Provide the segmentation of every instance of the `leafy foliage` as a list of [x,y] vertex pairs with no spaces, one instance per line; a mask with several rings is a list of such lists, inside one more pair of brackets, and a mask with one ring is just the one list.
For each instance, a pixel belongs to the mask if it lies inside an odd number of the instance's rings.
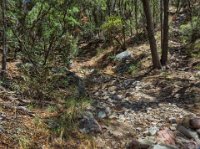
[[107,39],[113,41],[111,40],[115,40],[119,43],[118,44],[122,46],[122,42],[119,41],[122,40],[123,35],[124,36],[123,32],[124,34],[123,29],[124,23],[121,17],[117,16],[111,16],[107,18],[105,22],[101,27],[101,28],[105,33],[105,37],[106,35]]

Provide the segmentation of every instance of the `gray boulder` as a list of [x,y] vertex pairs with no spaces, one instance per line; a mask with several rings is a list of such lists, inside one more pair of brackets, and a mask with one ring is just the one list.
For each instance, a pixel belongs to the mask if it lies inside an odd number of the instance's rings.
[[123,60],[131,57],[131,52],[129,51],[126,51],[122,52],[116,55],[115,60],[120,61],[122,61]]

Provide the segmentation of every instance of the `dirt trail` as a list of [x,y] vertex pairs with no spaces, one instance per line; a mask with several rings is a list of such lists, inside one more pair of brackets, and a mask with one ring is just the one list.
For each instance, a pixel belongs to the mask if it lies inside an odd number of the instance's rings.
[[[97,64],[102,62],[99,60],[106,55],[108,51],[101,53],[101,56],[86,60],[84,63],[80,62],[81,63],[76,62],[74,71],[85,79],[90,96],[94,101],[92,106],[87,110],[92,113],[102,127],[102,133],[94,135],[94,140],[96,140],[97,148],[125,148],[132,140],[137,139],[144,142],[151,142],[150,144],[156,143],[156,133],[163,129],[168,128],[176,135],[176,142],[183,142],[183,138],[179,136],[176,129],[177,125],[187,116],[193,117],[200,116],[200,80],[199,71],[194,70],[191,66],[192,60],[186,58],[186,57],[181,50],[178,50],[181,44],[174,41],[170,41],[169,69],[163,70],[150,70],[151,61],[148,44],[146,42],[135,46],[129,47],[128,50],[131,51],[133,60],[143,55],[143,56],[140,60],[140,68],[134,76],[128,75],[125,71],[124,75],[120,73],[116,73],[116,68],[120,65],[124,67],[131,62],[128,61],[119,63],[111,63],[103,68]],[[177,143],[173,146],[181,147],[182,143]],[[105,59],[101,61],[105,63]],[[172,118],[175,122],[171,122]]]

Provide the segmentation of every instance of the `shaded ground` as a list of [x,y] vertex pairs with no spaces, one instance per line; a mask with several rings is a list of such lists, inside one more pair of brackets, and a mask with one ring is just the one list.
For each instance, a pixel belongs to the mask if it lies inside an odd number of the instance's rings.
[[[117,62],[108,56],[112,53],[113,55],[112,47],[98,55],[85,60],[84,63],[75,63],[78,67],[71,69],[74,71],[85,79],[89,93],[94,102],[88,110],[93,113],[103,128],[102,133],[94,136],[98,148],[124,148],[133,139],[144,138],[146,139],[148,129],[154,127],[161,129],[167,127],[174,131],[173,129],[174,125],[169,122],[171,118],[175,118],[178,123],[182,121],[184,117],[191,116],[189,117],[200,116],[200,79],[199,70],[194,67],[194,63],[199,61],[199,57],[192,57],[188,55],[187,47],[185,47],[175,39],[171,38],[169,42],[170,48],[169,64],[167,69],[159,70],[151,70],[151,60],[149,46],[146,41],[136,44],[131,45],[127,48],[132,54],[131,59],[121,62]],[[131,66],[135,66],[132,74],[130,70]],[[180,144],[176,144],[178,148],[182,148]],[[157,37],[159,40],[159,35]]]
[[[69,127],[75,124],[68,114],[75,109],[68,109],[64,101],[57,102],[48,102],[41,108],[22,101],[16,97],[16,99],[10,98],[17,94],[7,91],[3,87],[0,91],[0,144],[0,148],[50,148],[54,149],[65,148],[80,148],[95,149],[95,148],[110,149],[117,148],[115,149],[125,148],[129,142],[135,139],[144,139],[148,136],[148,140],[153,140],[152,136],[149,136],[149,128],[155,127],[159,129],[166,127],[175,132],[174,126],[170,121],[171,118],[175,118],[178,124],[185,116],[200,116],[200,71],[196,66],[198,65],[199,57],[192,57],[188,55],[184,46],[172,37],[170,41],[170,48],[169,65],[167,69],[159,70],[151,70],[151,56],[148,43],[142,34],[127,41],[128,49],[132,54],[131,58],[126,61],[118,62],[114,61],[115,54],[121,52],[117,47],[104,47],[100,41],[83,45],[82,51],[77,59],[73,62],[71,70],[84,79],[88,93],[93,102],[90,106],[87,102],[84,106],[87,107],[87,111],[91,112],[102,128],[102,133],[88,134],[77,132],[76,127]],[[12,63],[10,61],[9,68],[11,78],[19,75],[15,69],[16,62]],[[22,106],[22,108],[16,109],[16,107]],[[156,37],[159,39],[159,33]],[[78,115],[81,113],[75,113]]]

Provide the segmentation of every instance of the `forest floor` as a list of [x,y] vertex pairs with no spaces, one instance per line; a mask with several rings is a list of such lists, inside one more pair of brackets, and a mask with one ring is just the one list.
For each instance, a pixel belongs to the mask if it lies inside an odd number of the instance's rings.
[[[72,71],[81,77],[85,82],[88,94],[92,100],[91,104],[85,104],[87,110],[83,114],[86,120],[92,120],[83,125],[79,132],[66,124],[64,124],[72,130],[67,137],[68,142],[64,140],[62,132],[59,137],[53,133],[49,128],[46,122],[53,123],[59,123],[59,119],[62,119],[62,114],[65,109],[60,104],[56,110],[53,105],[43,108],[38,107],[28,104],[28,101],[21,100],[16,96],[14,92],[8,91],[1,86],[0,91],[0,148],[28,148],[57,149],[62,148],[109,149],[122,149],[128,146],[133,149],[137,149],[137,139],[141,144],[154,145],[154,148],[165,147],[172,148],[197,147],[199,138],[188,138],[177,130],[179,124],[186,126],[184,119],[195,117],[200,117],[200,61],[199,56],[188,57],[186,49],[182,44],[174,38],[170,38],[169,65],[161,70],[151,70],[151,56],[149,46],[147,40],[142,41],[140,40],[129,39],[127,50],[132,54],[129,59],[122,61],[115,61],[115,55],[119,52],[113,47],[103,48],[101,43],[95,43],[83,45],[82,52],[72,65]],[[16,65],[18,61],[8,63],[11,76],[18,75]],[[166,144],[160,147],[157,143]],[[159,41],[159,32],[156,37]],[[197,133],[191,130],[192,133]]]
[[[196,65],[200,65],[199,57],[188,58],[186,50],[179,42],[170,40],[170,52],[168,68],[161,70],[151,70],[150,50],[147,41],[128,47],[128,50],[131,54],[131,58],[126,61],[118,62],[110,60],[109,55],[113,56],[112,46],[109,50],[101,51],[99,55],[94,57],[90,57],[86,60],[82,61],[78,61],[73,65],[80,67],[75,67],[74,71],[86,80],[89,93],[94,102],[88,111],[92,113],[99,123],[101,127],[101,133],[94,136],[95,143],[97,148],[124,148],[130,143],[131,139],[133,142],[132,149],[136,148],[137,143],[133,141],[138,140],[138,139],[145,144],[157,144],[160,140],[156,134],[168,132],[172,134],[171,142],[159,142],[173,147],[183,148],[185,147],[196,148],[195,143],[191,143],[191,140],[186,137],[180,135],[177,131],[176,127],[185,119],[200,116],[200,72]],[[84,58],[88,57],[86,54]]]

